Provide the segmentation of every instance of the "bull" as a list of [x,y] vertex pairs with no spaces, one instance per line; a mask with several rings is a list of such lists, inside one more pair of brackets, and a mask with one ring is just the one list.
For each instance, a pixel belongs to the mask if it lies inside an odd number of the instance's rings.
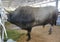
[[40,25],[44,26],[43,27],[47,24],[51,24],[50,30],[48,31],[50,31],[49,34],[51,34],[51,30],[53,25],[57,25],[56,24],[57,17],[58,15],[56,11],[56,7],[51,6],[43,7],[35,7],[27,6],[24,6],[16,8],[16,10],[11,12],[9,12],[8,17],[8,21],[11,22],[11,23],[16,25],[22,28],[23,29],[28,31],[27,36],[28,36],[28,40],[30,40],[31,36],[30,35],[32,28],[32,27]]

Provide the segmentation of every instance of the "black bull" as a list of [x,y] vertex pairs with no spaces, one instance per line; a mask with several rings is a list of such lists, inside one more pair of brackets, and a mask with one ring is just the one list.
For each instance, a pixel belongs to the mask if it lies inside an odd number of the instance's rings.
[[[51,6],[45,7],[34,7],[26,6],[22,6],[24,7],[19,7],[14,11],[8,14],[8,21],[22,28],[23,29],[27,30],[28,31],[27,36],[28,34],[28,41],[31,37],[30,38],[30,33],[32,29],[32,27],[40,25],[45,26],[47,24],[51,24],[51,26],[56,25],[57,16],[58,16],[56,12],[56,8]],[[50,27],[50,29],[51,29],[51,28]]]

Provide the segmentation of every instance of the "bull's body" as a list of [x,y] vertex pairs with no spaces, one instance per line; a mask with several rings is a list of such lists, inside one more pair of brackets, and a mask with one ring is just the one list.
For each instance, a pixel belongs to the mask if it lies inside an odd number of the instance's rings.
[[51,26],[56,25],[57,16],[56,12],[56,8],[51,6],[47,7],[32,7],[28,6],[24,6],[22,7],[18,7],[15,11],[10,14],[9,15],[8,21],[22,28],[23,29],[27,30],[28,32],[28,36],[30,40],[30,33],[33,26],[41,25],[46,26],[44,25],[49,24],[53,25]]

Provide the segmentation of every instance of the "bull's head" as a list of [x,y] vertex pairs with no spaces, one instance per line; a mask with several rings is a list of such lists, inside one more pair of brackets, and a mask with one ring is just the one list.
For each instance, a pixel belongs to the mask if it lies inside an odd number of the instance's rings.
[[13,11],[10,11],[4,8],[4,9],[7,13],[6,14],[8,18],[7,20],[10,21],[11,18],[13,14]]

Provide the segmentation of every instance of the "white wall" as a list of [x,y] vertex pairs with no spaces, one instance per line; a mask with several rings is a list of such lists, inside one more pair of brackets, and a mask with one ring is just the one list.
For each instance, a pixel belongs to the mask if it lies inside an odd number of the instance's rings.
[[60,0],[58,3],[58,8],[60,12]]
[[[41,7],[52,6],[56,6],[56,2],[45,2],[43,5],[43,1],[41,4],[41,2],[39,3],[32,4],[29,6],[37,7]],[[60,11],[60,0],[58,3],[58,11]]]

